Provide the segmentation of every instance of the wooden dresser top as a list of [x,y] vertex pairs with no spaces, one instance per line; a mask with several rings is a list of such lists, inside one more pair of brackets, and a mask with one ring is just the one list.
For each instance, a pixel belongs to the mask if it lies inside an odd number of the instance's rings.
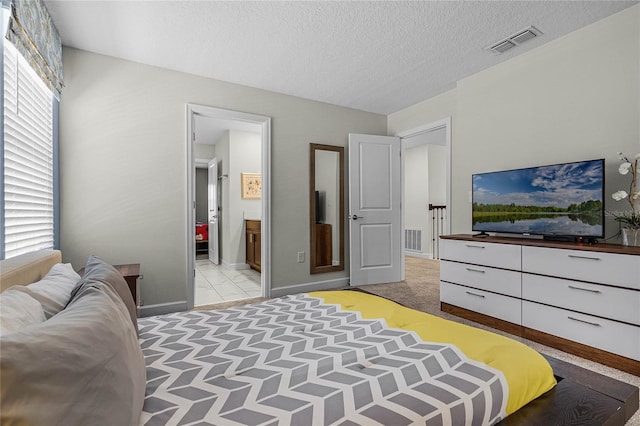
[[550,248],[578,250],[633,255],[640,256],[640,247],[632,246],[626,246],[618,244],[599,243],[595,244],[555,241],[531,238],[501,237],[496,236],[478,237],[471,234],[454,234],[450,235],[443,235],[439,238],[445,239],[492,243],[541,247]]

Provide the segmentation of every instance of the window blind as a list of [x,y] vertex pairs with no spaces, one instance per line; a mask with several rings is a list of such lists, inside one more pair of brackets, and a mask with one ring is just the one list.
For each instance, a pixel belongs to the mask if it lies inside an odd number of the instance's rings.
[[4,201],[4,258],[10,258],[28,252],[53,247],[53,229],[54,217],[53,194],[53,118],[52,93],[45,85],[11,43],[4,42]]

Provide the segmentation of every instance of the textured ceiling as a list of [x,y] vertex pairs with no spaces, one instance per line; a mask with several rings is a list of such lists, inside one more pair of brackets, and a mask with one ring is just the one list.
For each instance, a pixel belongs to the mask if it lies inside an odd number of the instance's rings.
[[[240,1],[84,1],[44,0],[66,46],[249,86],[382,114],[392,113],[455,87],[456,81],[594,22],[634,4],[639,1],[438,1],[306,1],[302,2]],[[482,48],[533,24],[545,34],[501,55],[493,55]]]

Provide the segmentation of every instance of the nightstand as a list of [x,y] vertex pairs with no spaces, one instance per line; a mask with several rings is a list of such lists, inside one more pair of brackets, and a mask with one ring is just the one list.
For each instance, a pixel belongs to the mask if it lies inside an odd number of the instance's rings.
[[137,282],[140,275],[140,264],[124,264],[120,265],[113,265],[121,274],[127,283],[132,294],[136,307],[140,306],[139,305],[138,289]]

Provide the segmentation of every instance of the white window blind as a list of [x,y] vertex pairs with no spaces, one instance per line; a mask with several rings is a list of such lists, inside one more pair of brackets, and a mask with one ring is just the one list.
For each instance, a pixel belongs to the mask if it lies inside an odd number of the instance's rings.
[[52,93],[45,85],[11,43],[4,41],[4,222],[5,258],[10,258],[27,252],[53,247],[54,235],[53,174],[53,120]]

